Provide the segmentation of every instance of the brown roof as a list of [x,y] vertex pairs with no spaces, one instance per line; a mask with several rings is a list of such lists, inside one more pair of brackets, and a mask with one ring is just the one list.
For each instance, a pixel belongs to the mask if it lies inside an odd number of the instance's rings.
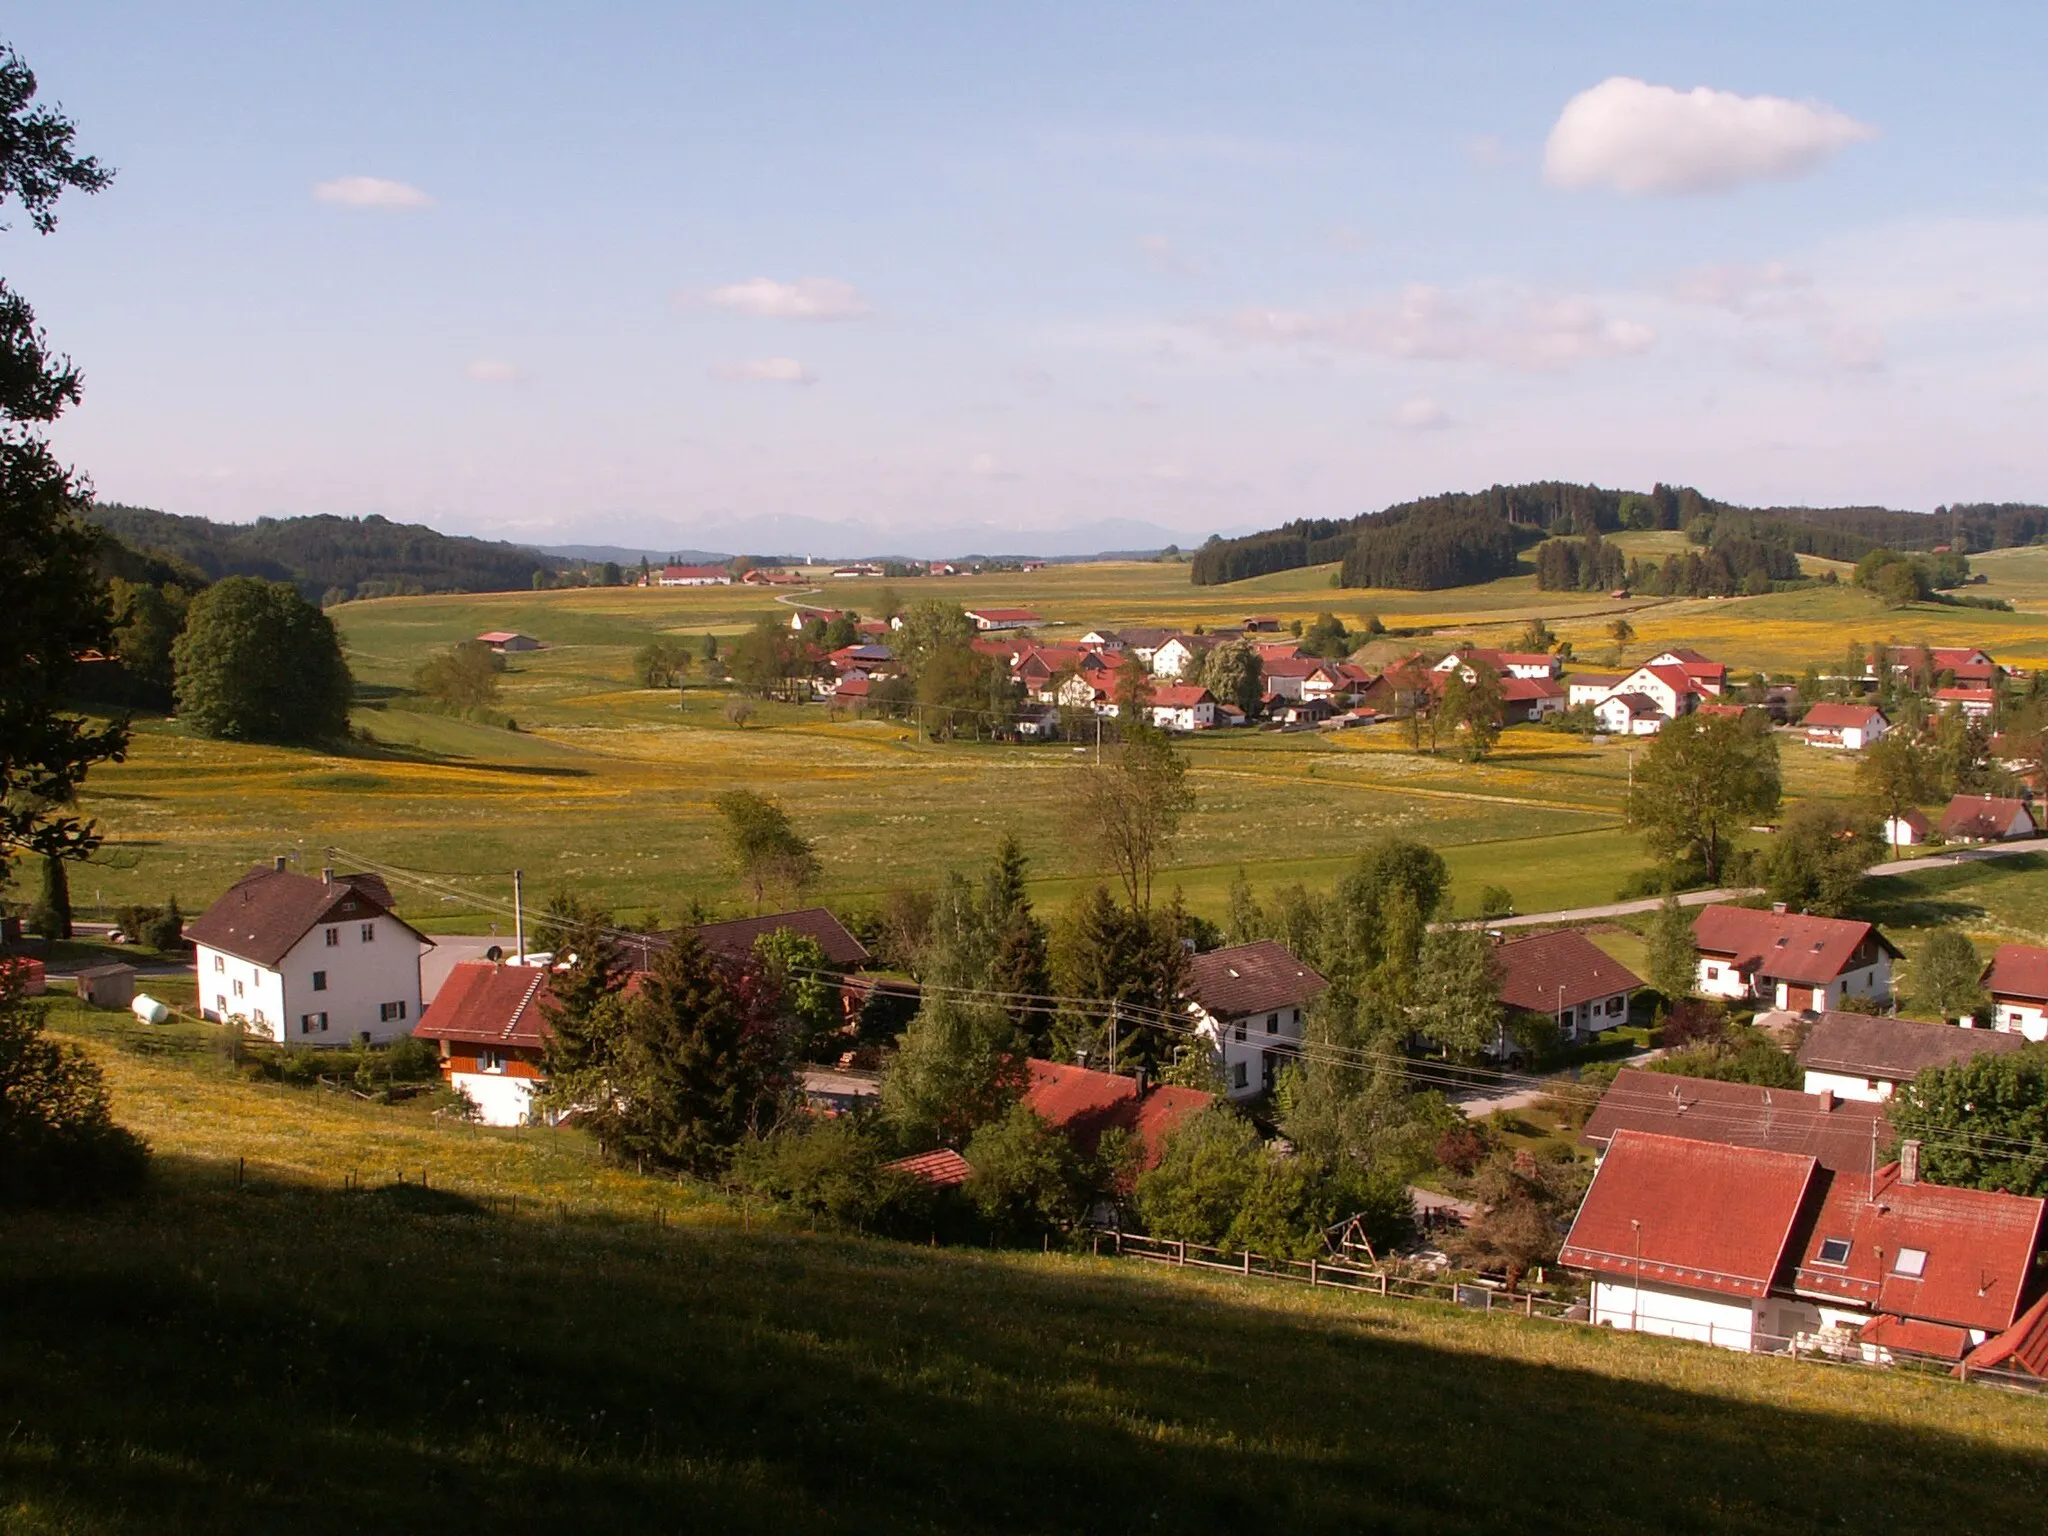
[[1618,1073],[1580,1135],[1583,1143],[1603,1148],[1622,1130],[1639,1130],[1707,1142],[1808,1155],[1829,1169],[1868,1172],[1894,1135],[1881,1105],[1783,1089],[1624,1068]]
[[744,959],[751,956],[756,939],[766,934],[786,930],[816,940],[831,965],[853,969],[867,965],[873,957],[830,911],[822,907],[701,924],[691,930],[710,952],[729,959]]
[[187,939],[267,967],[273,967],[314,927],[326,922],[365,920],[378,916],[392,916],[425,943],[431,943],[391,912],[392,897],[381,876],[357,874],[337,875],[332,881],[269,867],[260,867],[249,872],[185,928]]
[[1853,967],[1858,950],[1868,939],[1895,957],[1900,952],[1868,922],[1714,904],[1703,909],[1694,925],[1695,942],[1702,953],[1729,958],[1740,971],[1755,971],[1767,978],[1803,984],[1825,984]]
[[1617,1134],[1584,1199],[1560,1255],[1561,1263],[1577,1268],[1753,1298],[1767,1295],[1785,1260],[1817,1165],[1811,1156],[1624,1130]]
[[1883,718],[1882,712],[1873,706],[1830,703],[1819,703],[1812,706],[1805,715],[1803,725],[1833,730],[1867,727],[1872,717]]
[[1184,994],[1216,1018],[1230,1018],[1304,1004],[1327,988],[1325,979],[1298,959],[1284,946],[1270,939],[1228,947],[1190,958],[1182,988]]
[[[1889,1165],[1874,1175],[1845,1172],[1835,1174],[1812,1224],[1792,1279],[1797,1291],[1896,1315],[1997,1332],[2012,1325],[2032,1293],[2033,1263],[2048,1202],[2036,1198],[1899,1180],[1897,1165]],[[1832,1240],[1849,1245],[1837,1262],[1822,1262],[1822,1245]],[[1899,1262],[1902,1251],[1919,1252],[1918,1274]]]
[[544,1047],[551,1033],[545,1011],[555,1003],[549,972],[545,967],[506,965],[484,960],[458,962],[412,1031],[418,1039],[449,1040],[537,1049]]
[[1602,951],[1575,928],[1502,943],[1493,951],[1501,972],[1500,997],[1503,1004],[1535,1012],[1548,1013],[1642,987],[1642,979]]
[[2048,1001],[2048,948],[2019,944],[2005,944],[1999,946],[1981,979],[1981,986],[1995,997],[2013,997]]
[[1798,1064],[1807,1069],[1896,1082],[1910,1081],[1922,1070],[1956,1064],[1983,1053],[2017,1051],[2027,1042],[2021,1036],[1996,1031],[1962,1028],[1955,1025],[1828,1011],[1820,1016],[1797,1053]]
[[1944,836],[1990,840],[2006,837],[2016,825],[2023,825],[2029,835],[2035,830],[2032,815],[2026,804],[2018,799],[1985,795],[1958,795],[1951,800],[1942,817],[1941,829]]

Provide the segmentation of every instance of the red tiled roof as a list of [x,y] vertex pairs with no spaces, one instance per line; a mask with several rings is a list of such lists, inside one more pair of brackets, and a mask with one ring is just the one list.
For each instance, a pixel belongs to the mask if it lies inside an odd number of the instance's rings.
[[1958,1327],[1915,1319],[1881,1314],[1863,1325],[1856,1334],[1860,1343],[1874,1347],[1956,1360],[1960,1360],[1970,1348],[1968,1331]]
[[1165,1139],[1188,1117],[1217,1102],[1214,1095],[1194,1089],[1171,1085],[1153,1086],[1140,1097],[1137,1081],[1131,1077],[1036,1059],[1029,1060],[1030,1081],[1023,1101],[1044,1120],[1068,1133],[1083,1153],[1092,1155],[1102,1135],[1113,1128],[1131,1131],[1139,1141],[1141,1170],[1156,1166],[1163,1152]]
[[1740,971],[1755,971],[1768,978],[1802,984],[1820,984],[1832,981],[1851,968],[1857,951],[1868,939],[1895,957],[1899,952],[1868,922],[1718,905],[1703,908],[1694,925],[1695,943],[1704,954],[1729,958]]
[[1526,678],[1503,675],[1499,684],[1502,701],[1509,703],[1525,703],[1539,699],[1566,697],[1566,689],[1556,680],[1549,678]]
[[[1901,1180],[1895,1163],[1870,1176],[1845,1170],[1835,1173],[1803,1245],[1792,1279],[1799,1292],[1900,1316],[1995,1332],[2012,1326],[2028,1296],[2047,1200]],[[1840,1263],[1822,1263],[1821,1248],[1830,1241],[1847,1242],[1848,1251]],[[1901,1255],[1920,1254],[1918,1275],[1902,1272]]]
[[863,677],[844,679],[838,682],[834,690],[835,696],[845,698],[867,698],[871,691],[871,679]]
[[1670,656],[1675,663],[1681,665],[1711,664],[1706,656],[1694,649],[1678,646],[1659,653],[1659,656]]
[[1849,728],[1866,728],[1873,719],[1883,720],[1882,712],[1873,706],[1835,703],[1819,703],[1812,706],[1805,715],[1803,724],[1810,727],[1833,730]]
[[1816,1166],[1813,1157],[1624,1130],[1617,1133],[1592,1182],[1559,1256],[1570,1267],[1757,1299],[1767,1295],[1786,1257]]
[[447,1040],[538,1049],[544,1047],[551,1033],[544,1010],[555,1003],[548,970],[538,966],[505,965],[483,960],[457,962],[413,1029],[413,1036],[428,1040]]
[[390,911],[392,897],[381,876],[362,874],[338,875],[331,881],[267,866],[251,870],[186,927],[187,940],[272,968],[314,927],[327,922],[360,921],[388,915],[425,943],[431,943]]
[[1981,986],[1995,997],[2009,997],[2048,1001],[2048,948],[2019,944],[2004,944],[1999,946],[1981,979]]
[[2035,824],[2026,804],[2018,799],[1985,795],[1956,795],[1943,813],[1941,827],[1944,836],[1993,840],[2005,837],[2014,827],[2022,825],[2031,833]]
[[1499,652],[1496,657],[1500,664],[1511,666],[1553,666],[1558,664],[1557,657],[1549,653],[1523,653]]
[[1220,1020],[1305,1004],[1327,988],[1325,979],[1297,958],[1284,946],[1269,939],[1220,949],[1192,957],[1186,968],[1182,993]]
[[1504,1004],[1534,1012],[1549,1013],[1641,987],[1641,979],[1600,949],[1575,928],[1502,943],[1493,952],[1501,971],[1500,998]]
[[1179,709],[1194,707],[1205,701],[1215,703],[1214,698],[1206,688],[1198,685],[1178,684],[1157,685],[1150,701],[1155,706]]
[[691,565],[669,564],[664,566],[662,576],[671,579],[704,579],[729,577],[730,573],[728,567],[713,565]]
[[1813,1095],[1792,1090],[1622,1068],[1581,1132],[1581,1141],[1598,1149],[1624,1130],[1648,1131],[1668,1136],[1812,1156],[1826,1169],[1867,1172],[1894,1137],[1881,1104]]
[[2024,1371],[2038,1377],[2048,1377],[2048,1294],[2044,1294],[2030,1306],[2012,1326],[1979,1346],[1967,1356],[1966,1363],[1970,1368],[2003,1368]]
[[1680,698],[1692,691],[1692,680],[1683,667],[1668,665],[1639,667],[1638,672],[1646,672],[1666,685]]
[[972,1177],[974,1170],[958,1152],[944,1148],[896,1160],[884,1165],[887,1169],[906,1173],[939,1187],[950,1187],[964,1184]]
[[1990,687],[1975,687],[1955,686],[1936,689],[1935,698],[1940,701],[1961,702],[1975,702],[1994,705],[1998,696],[1997,690]]
[[1923,1070],[1955,1064],[1985,1053],[2018,1051],[2027,1043],[2022,1036],[1998,1031],[1963,1028],[1952,1025],[1830,1011],[1822,1014],[1799,1048],[1796,1059],[1801,1068],[1895,1082],[1909,1081]]
[[1265,677],[1307,678],[1323,668],[1325,664],[1322,659],[1308,656],[1278,657],[1262,657],[1262,670]]

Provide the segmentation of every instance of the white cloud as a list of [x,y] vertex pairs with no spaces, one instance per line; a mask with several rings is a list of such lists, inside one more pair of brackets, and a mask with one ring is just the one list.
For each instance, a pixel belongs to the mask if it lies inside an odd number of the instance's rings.
[[471,361],[464,368],[465,376],[472,381],[482,384],[503,384],[517,382],[524,378],[524,373],[517,365],[501,359],[480,358]]
[[740,382],[757,382],[808,385],[816,382],[816,376],[810,373],[799,360],[789,357],[769,357],[720,363],[716,370],[719,377]]
[[1243,310],[1221,321],[1220,330],[1238,341],[1310,346],[1405,359],[1441,361],[1486,361],[1521,370],[1543,371],[1645,352],[1656,340],[1654,329],[1636,320],[1611,316],[1584,296],[1508,291],[1477,291],[1462,295],[1429,285],[1414,285],[1388,300],[1344,311]]
[[1686,92],[1616,75],[1581,93],[1568,102],[1547,138],[1545,174],[1554,185],[1573,190],[1602,187],[1632,195],[1720,191],[1749,181],[1797,176],[1813,169],[1844,147],[1876,137],[1877,130],[1827,105],[1769,96],[1748,97],[1702,87]]
[[349,176],[318,183],[314,189],[314,196],[321,202],[348,207],[405,210],[430,206],[434,200],[421,189],[399,181],[367,176]]
[[814,277],[787,283],[762,276],[712,289],[705,297],[713,305],[757,318],[821,320],[842,320],[858,318],[871,313],[871,308],[850,284],[840,280]]
[[1452,425],[1450,415],[1440,404],[1429,398],[1418,397],[1405,402],[1396,409],[1392,417],[1393,425],[1412,431],[1431,431],[1444,429]]

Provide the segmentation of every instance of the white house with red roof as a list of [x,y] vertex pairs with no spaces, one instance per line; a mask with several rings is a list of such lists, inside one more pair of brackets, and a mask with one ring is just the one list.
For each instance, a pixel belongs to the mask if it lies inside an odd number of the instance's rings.
[[1153,650],[1149,660],[1150,669],[1155,677],[1176,679],[1187,675],[1198,657],[1222,643],[1222,637],[1216,635],[1179,633],[1172,635]]
[[1809,745],[1834,750],[1860,751],[1883,737],[1891,726],[1887,718],[1875,705],[1823,702],[1812,706],[1801,721],[1801,729]]
[[2048,1041],[2048,948],[2021,944],[2000,944],[1979,983],[1992,1000],[1992,1028],[2022,1035],[2031,1042]]
[[1501,677],[1500,684],[1504,718],[1511,722],[1535,722],[1563,713],[1567,705],[1567,691],[1561,683],[1549,677],[1531,677],[1512,675]]
[[1869,922],[1790,913],[1779,906],[1767,911],[1726,905],[1703,907],[1693,926],[1698,953],[1698,990],[1708,997],[1765,1001],[1779,1010],[1825,1012],[1838,1009],[1845,996],[1886,1000],[1891,994],[1892,963],[1901,952]]
[[1171,683],[1154,688],[1148,708],[1154,728],[1175,732],[1188,732],[1212,728],[1217,722],[1217,702],[1209,690],[1198,685]]
[[2029,839],[2038,834],[2029,805],[2019,798],[1958,794],[1945,809],[1941,821],[1941,834],[1950,842],[1977,843]]
[[1596,705],[1614,692],[1626,674],[1618,673],[1574,672],[1564,679],[1567,690],[1568,706]]
[[[1261,694],[1292,700],[1299,700],[1307,696],[1310,679],[1324,676],[1327,664],[1320,658],[1309,656],[1274,656],[1261,658],[1261,668],[1264,682]],[[1327,699],[1329,693],[1326,688],[1321,695]]]
[[1610,735],[1634,736],[1656,734],[1668,718],[1654,699],[1644,694],[1617,690],[1607,694],[1593,706],[1594,717],[1603,732]]
[[1796,1059],[1804,1074],[1804,1092],[1884,1104],[1922,1071],[1960,1064],[1983,1054],[2007,1053],[2021,1049],[2026,1042],[2017,1034],[1883,1016],[1851,1013],[1825,1013],[1813,1025],[1797,1048]]
[[1655,667],[1675,667],[1684,672],[1690,684],[1699,691],[1719,697],[1726,689],[1727,665],[1712,660],[1694,649],[1681,647],[1664,651],[1650,658],[1645,665]]
[[731,584],[734,578],[726,566],[670,563],[664,566],[657,577],[657,584],[663,587],[690,587]]
[[1445,674],[1457,670],[1468,684],[1477,680],[1478,669],[1483,668],[1503,678],[1554,680],[1561,675],[1562,662],[1559,657],[1546,653],[1520,653],[1478,648],[1462,648],[1449,653],[1437,662],[1432,670]]
[[1328,987],[1325,979],[1276,941],[1260,940],[1192,956],[1186,965],[1181,991],[1184,1007],[1199,1037],[1213,1053],[1231,1099],[1249,1098],[1272,1088],[1280,1068],[1298,1055],[1304,1029],[1304,1009]]
[[1644,984],[1633,972],[1600,949],[1578,929],[1566,929],[1500,943],[1493,952],[1499,975],[1499,997],[1507,1007],[1552,1018],[1565,1038],[1576,1041],[1627,1022],[1631,995]]
[[547,1083],[544,1058],[551,1031],[546,1012],[556,1004],[548,970],[545,966],[505,964],[479,960],[458,962],[411,1033],[438,1048],[444,1083],[466,1095],[477,1107],[481,1123],[497,1126],[522,1126],[533,1118],[531,1098]]
[[1997,690],[1988,686],[1958,686],[1941,687],[1934,692],[1934,699],[1937,709],[1944,713],[1960,711],[1966,719],[1987,720],[1995,713],[1999,696]]
[[1675,719],[1693,711],[1707,691],[1696,683],[1680,665],[1665,663],[1640,666],[1625,676],[1613,691],[1622,694],[1639,694],[1652,700],[1665,719]]
[[283,1045],[336,1046],[387,1041],[406,1034],[421,1013],[421,951],[433,943],[393,913],[391,894],[380,876],[323,872],[317,877],[290,872],[283,857],[244,876],[187,927],[184,936],[193,942],[197,1001],[204,1017],[219,1023],[233,1019]]

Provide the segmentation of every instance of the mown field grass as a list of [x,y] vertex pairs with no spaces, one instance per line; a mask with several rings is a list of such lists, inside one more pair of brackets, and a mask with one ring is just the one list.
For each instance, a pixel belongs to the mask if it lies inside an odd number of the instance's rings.
[[[718,689],[652,692],[631,685],[631,654],[652,634],[731,633],[777,606],[770,591],[713,588],[588,590],[376,600],[336,609],[364,697],[354,718],[367,739],[343,755],[197,741],[169,722],[143,721],[129,761],[94,770],[83,804],[112,834],[105,852],[74,884],[106,905],[178,895],[194,911],[249,865],[283,851],[315,867],[329,844],[506,895],[515,866],[536,894],[571,888],[633,918],[739,898],[721,858],[713,796],[740,785],[776,794],[820,845],[824,899],[858,899],[977,862],[1005,828],[1023,838],[1043,899],[1059,901],[1097,876],[1071,823],[1073,753],[1062,747],[932,746],[896,723],[832,719],[821,706],[760,705],[743,729],[725,719]],[[1445,851],[1464,907],[1487,885],[1506,886],[1522,911],[1607,901],[1642,859],[1622,820],[1632,748],[1518,727],[1485,765],[1412,753],[1394,728],[1325,735],[1214,734],[1189,743],[1198,801],[1170,872],[1196,909],[1214,917],[1240,864],[1258,884],[1328,880],[1379,833],[1416,834]],[[1504,644],[1537,612],[1578,646],[1581,667],[1605,664],[1611,614],[1626,608],[1639,633],[1623,660],[1691,643],[1737,668],[1790,672],[1839,659],[1850,638],[1982,642],[2006,660],[2048,660],[2048,550],[2002,552],[1979,562],[2024,610],[2010,615],[1929,606],[1893,612],[1846,586],[1711,603],[1536,593],[1530,576],[1444,593],[1359,593],[1331,589],[1327,567],[1218,588],[1189,586],[1183,565],[1133,563],[1054,567],[1028,573],[893,583],[901,598],[1029,604],[1070,634],[1090,625],[1227,623],[1255,613],[1307,619],[1322,608]],[[503,730],[408,708],[404,687],[423,655],[493,627],[526,629],[548,648],[512,658],[501,705],[521,729]],[[1851,764],[1788,742],[1783,758],[1790,797],[1850,794]],[[432,931],[481,931],[490,915],[456,902],[408,913]],[[883,583],[827,580],[799,601],[872,608]],[[1663,553],[1671,535],[1635,534],[1640,553]]]
[[112,1078],[119,1112],[157,1144],[156,1184],[140,1203],[92,1215],[0,1215],[0,1526],[13,1533],[539,1529],[788,1531],[1812,1531],[1885,1528],[2030,1529],[2048,1492],[2048,1403],[1933,1379],[1852,1372],[1597,1331],[1054,1255],[936,1250],[791,1230],[666,1183],[597,1167],[571,1134],[470,1132],[396,1109],[241,1082],[205,1048],[144,1055],[111,1039],[96,1015],[84,1035]]

